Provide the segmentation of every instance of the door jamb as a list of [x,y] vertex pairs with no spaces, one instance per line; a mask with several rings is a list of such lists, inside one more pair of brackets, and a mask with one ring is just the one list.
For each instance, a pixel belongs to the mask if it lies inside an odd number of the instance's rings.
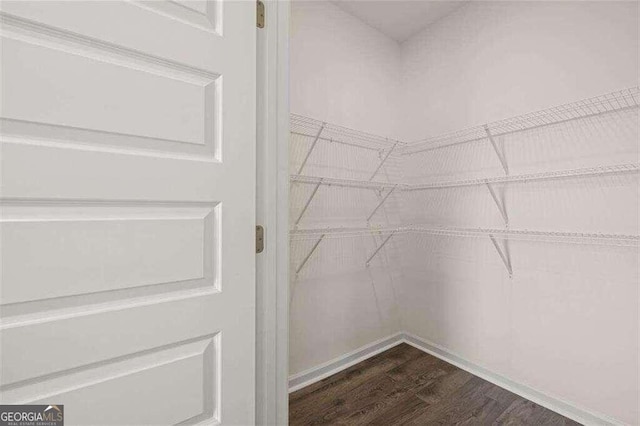
[[266,14],[266,27],[257,30],[257,117],[256,158],[257,162],[256,203],[256,222],[265,227],[265,250],[256,259],[256,425],[288,425],[288,411],[289,269],[289,43],[289,24],[290,6],[289,1],[263,0]]

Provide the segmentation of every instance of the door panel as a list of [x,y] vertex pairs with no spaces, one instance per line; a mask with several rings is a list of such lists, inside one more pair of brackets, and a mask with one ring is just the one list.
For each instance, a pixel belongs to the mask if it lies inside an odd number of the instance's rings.
[[[0,306],[29,302],[33,304],[49,299],[48,308],[64,305],[65,297],[94,295],[93,300],[100,301],[100,292],[109,291],[111,295],[119,291],[122,297],[130,297],[130,291],[140,288],[139,293],[146,294],[159,287],[171,292],[179,283],[184,287],[219,287],[218,266],[214,261],[219,230],[215,229],[219,212],[215,205],[138,205],[130,203],[109,204],[34,202],[4,202],[3,207],[3,245],[9,248],[3,256],[3,291],[0,295]],[[41,286],[47,280],[64,283],[64,286]]]
[[[213,416],[215,405],[217,360],[215,356],[219,340],[215,337],[208,337],[197,341],[184,343],[90,367],[83,370],[7,391],[5,396],[13,401],[32,401],[39,404],[47,404],[52,400],[63,400],[72,413],[68,418],[93,419],[91,424],[113,425],[122,422],[121,413],[128,412],[127,421],[131,425],[177,424],[185,419],[204,420]],[[101,410],[99,417],[95,415],[96,406],[86,401],[98,401],[107,409]],[[158,404],[160,400],[169,402],[165,404]]]
[[2,188],[1,198],[2,278],[0,289],[0,386],[2,403],[64,403],[67,424],[166,424],[206,422],[251,425],[254,414],[254,364],[255,86],[255,5],[250,2],[195,1],[114,2],[73,1],[69,2],[2,2],[2,99],[0,117]]

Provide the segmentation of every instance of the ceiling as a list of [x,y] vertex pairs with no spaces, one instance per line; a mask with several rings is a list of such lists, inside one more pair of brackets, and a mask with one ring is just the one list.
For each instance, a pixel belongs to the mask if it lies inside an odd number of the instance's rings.
[[463,0],[459,1],[453,0],[449,1],[385,0],[333,0],[332,2],[343,10],[399,42],[403,42],[437,20],[445,16],[467,3]]

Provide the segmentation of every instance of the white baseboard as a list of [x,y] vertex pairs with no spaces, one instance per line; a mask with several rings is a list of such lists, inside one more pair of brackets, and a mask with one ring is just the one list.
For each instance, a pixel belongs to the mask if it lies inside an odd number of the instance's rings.
[[488,370],[461,357],[436,344],[430,342],[409,333],[403,333],[403,341],[423,351],[441,359],[485,380],[544,407],[585,425],[601,426],[606,425],[623,425],[618,421],[604,415],[594,413],[557,398],[548,395],[523,384],[515,382],[505,377]]
[[289,391],[290,393],[319,381],[386,350],[387,350],[403,342],[404,333],[399,332],[390,336],[371,343],[361,347],[351,352],[336,358],[325,363],[289,377]]
[[371,343],[325,363],[289,377],[289,389],[290,393],[310,385],[395,346],[401,343],[406,343],[443,360],[522,397],[562,415],[585,425],[601,426],[606,425],[622,425],[624,424],[605,415],[594,413],[520,383],[515,382],[469,361],[438,345],[409,333],[400,332],[390,336]]

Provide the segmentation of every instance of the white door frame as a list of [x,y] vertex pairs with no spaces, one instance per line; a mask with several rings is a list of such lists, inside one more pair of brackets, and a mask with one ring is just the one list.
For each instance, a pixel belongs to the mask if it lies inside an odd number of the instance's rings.
[[257,52],[257,208],[257,223],[265,227],[265,249],[256,259],[256,425],[288,425],[288,353],[289,313],[288,299],[289,285],[289,120],[289,23],[290,1],[264,0],[266,14],[266,28],[258,29]]

